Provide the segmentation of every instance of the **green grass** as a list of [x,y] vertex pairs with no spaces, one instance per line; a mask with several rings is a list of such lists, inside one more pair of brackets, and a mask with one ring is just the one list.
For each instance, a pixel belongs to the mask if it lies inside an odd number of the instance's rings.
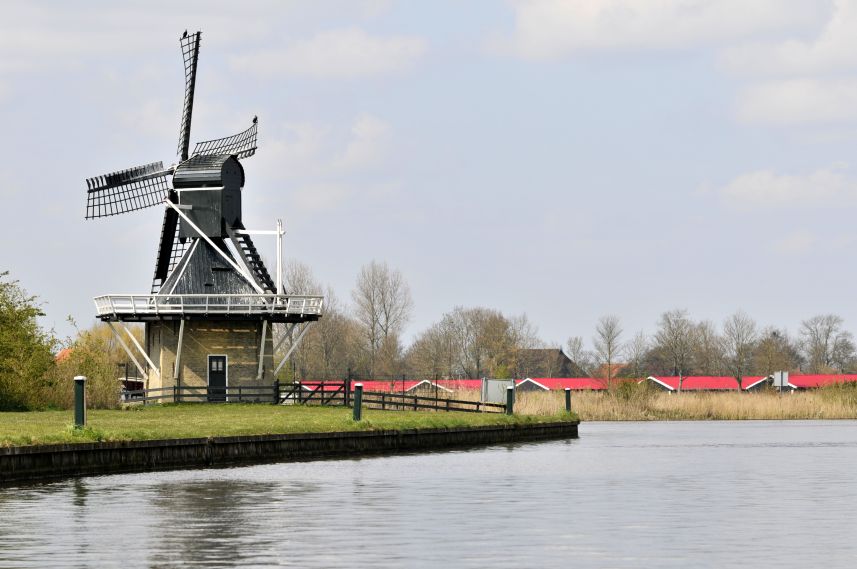
[[73,411],[0,412],[0,446],[18,446],[100,441],[123,441],[245,435],[399,429],[434,428],[546,422],[576,418],[566,414],[530,416],[524,415],[507,416],[502,414],[448,412],[380,411],[364,410],[362,422],[353,422],[351,409],[339,407],[295,406],[278,406],[258,404],[163,404],[165,405],[136,406],[119,410],[92,410],[88,412],[87,429],[73,429]]

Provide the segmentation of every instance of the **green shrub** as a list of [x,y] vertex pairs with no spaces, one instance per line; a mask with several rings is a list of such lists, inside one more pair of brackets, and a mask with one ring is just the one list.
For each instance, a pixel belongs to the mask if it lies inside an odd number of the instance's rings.
[[54,365],[53,351],[57,344],[52,335],[42,330],[37,321],[38,317],[43,315],[34,297],[28,295],[18,282],[5,280],[9,272],[1,272],[0,277],[0,411],[32,409],[39,406],[40,394],[44,391],[46,375]]

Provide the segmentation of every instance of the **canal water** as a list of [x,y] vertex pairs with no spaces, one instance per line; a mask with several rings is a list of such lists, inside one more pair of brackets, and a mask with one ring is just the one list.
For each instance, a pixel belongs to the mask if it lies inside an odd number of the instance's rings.
[[458,451],[205,470],[93,477],[0,489],[0,567],[224,567],[277,566],[317,568],[355,567],[598,568],[706,567],[857,568],[857,422],[714,422],[584,423],[578,440],[506,445]]

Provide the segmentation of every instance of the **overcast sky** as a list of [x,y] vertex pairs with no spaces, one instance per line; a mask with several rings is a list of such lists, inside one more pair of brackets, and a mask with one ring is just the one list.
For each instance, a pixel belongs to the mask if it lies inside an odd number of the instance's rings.
[[[245,161],[244,218],[247,227],[272,229],[277,217],[285,219],[285,254],[309,265],[346,300],[360,266],[376,258],[404,272],[416,304],[408,339],[457,305],[492,307],[511,314],[526,312],[544,339],[559,344],[574,334],[590,338],[599,315],[620,314],[627,336],[640,329],[652,332],[660,312],[678,307],[716,323],[739,308],[765,323],[796,329],[800,321],[817,313],[838,312],[856,329],[857,174],[853,167],[857,127],[857,0],[620,0],[416,2],[416,1],[4,3],[0,29],[0,188],[5,226],[0,265],[44,302],[46,325],[68,335],[67,315],[87,326],[94,322],[93,295],[149,292],[163,213],[156,208],[104,220],[85,221],[85,178],[175,156],[183,91],[183,71],[178,38],[184,30],[203,30],[191,141],[220,137],[243,130],[259,115],[259,152]],[[273,258],[274,244],[260,237],[262,252]]]

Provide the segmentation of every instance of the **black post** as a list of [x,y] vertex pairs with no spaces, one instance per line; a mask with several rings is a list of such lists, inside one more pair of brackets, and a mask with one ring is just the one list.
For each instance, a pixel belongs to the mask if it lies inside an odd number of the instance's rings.
[[568,386],[565,389],[565,406],[566,412],[571,412],[571,390]]
[[85,388],[86,376],[74,376],[74,400],[75,404],[74,413],[74,424],[75,428],[83,428],[86,424],[86,411]]
[[353,411],[353,421],[360,421],[362,418],[362,401],[363,387],[362,383],[357,383],[355,386],[354,402]]
[[351,377],[351,369],[352,368],[348,367],[346,376],[345,385],[345,399],[344,397],[345,407],[350,406]]
[[279,393],[280,389],[279,380],[277,379],[276,378],[273,384],[273,404],[276,405],[279,403]]
[[506,408],[506,415],[512,415],[513,413],[515,394],[515,388],[512,386],[507,387]]

